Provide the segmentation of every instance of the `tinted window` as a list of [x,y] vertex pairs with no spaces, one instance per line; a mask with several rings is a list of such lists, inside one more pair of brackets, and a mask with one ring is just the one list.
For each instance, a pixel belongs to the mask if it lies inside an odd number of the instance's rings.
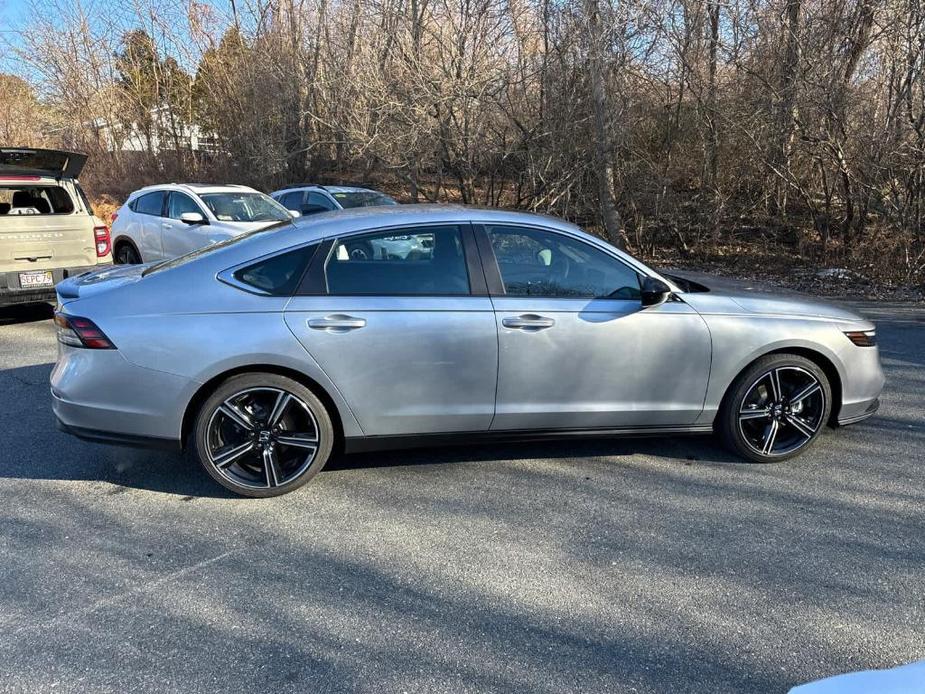
[[281,203],[286,209],[291,210],[301,211],[301,207],[303,194],[302,190],[288,193],[282,196],[280,200]]
[[336,242],[326,267],[327,286],[329,294],[394,295],[459,295],[469,293],[469,283],[460,229],[456,226],[416,227],[348,238]]
[[289,296],[294,293],[308,264],[319,244],[314,244],[263,260],[235,272],[234,276],[238,281],[273,295]]
[[148,215],[161,216],[163,207],[164,191],[158,191],[143,195],[136,200],[133,208],[135,212]]
[[168,217],[175,219],[179,219],[182,214],[188,212],[202,214],[202,211],[192,198],[184,194],[171,191],[168,204]]
[[392,206],[397,205],[396,201],[387,195],[373,191],[360,191],[358,192],[341,192],[333,193],[334,197],[340,205],[344,208],[366,207],[373,206]]
[[562,298],[601,298],[640,299],[639,278],[636,272],[620,261],[590,245],[562,234],[531,228],[495,226],[487,228],[507,294],[513,296],[538,296]]
[[335,205],[330,200],[328,197],[320,193],[314,192],[308,192],[307,205],[316,205],[324,208],[327,210],[332,210],[337,209]]

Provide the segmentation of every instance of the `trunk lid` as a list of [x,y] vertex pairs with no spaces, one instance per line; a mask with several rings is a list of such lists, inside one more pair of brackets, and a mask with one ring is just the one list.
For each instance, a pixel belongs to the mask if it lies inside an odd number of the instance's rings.
[[143,273],[152,263],[137,265],[122,265],[108,266],[66,279],[56,285],[58,303],[63,305],[79,298],[85,298],[129,284],[140,281]]
[[78,178],[87,160],[87,155],[80,153],[57,150],[29,148],[5,148],[0,148],[0,174],[17,175],[33,175],[72,178]]

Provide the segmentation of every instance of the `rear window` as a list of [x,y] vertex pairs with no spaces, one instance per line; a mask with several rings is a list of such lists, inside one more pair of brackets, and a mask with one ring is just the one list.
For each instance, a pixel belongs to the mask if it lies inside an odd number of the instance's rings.
[[8,186],[0,187],[0,215],[16,216],[23,215],[37,215],[72,214],[75,209],[73,200],[65,189],[58,186],[37,186]]
[[132,210],[138,213],[156,216],[162,216],[163,202],[165,195],[165,191],[157,191],[140,196],[129,206]]

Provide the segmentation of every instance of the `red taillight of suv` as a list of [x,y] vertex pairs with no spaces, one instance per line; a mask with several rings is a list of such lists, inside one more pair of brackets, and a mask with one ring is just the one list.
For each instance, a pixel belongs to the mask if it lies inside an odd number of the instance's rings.
[[94,234],[96,245],[96,253],[97,257],[104,257],[111,253],[111,237],[109,228],[106,226],[94,226]]
[[108,338],[91,320],[85,318],[56,313],[55,318],[57,340],[63,344],[75,347],[90,349],[116,349],[115,345]]

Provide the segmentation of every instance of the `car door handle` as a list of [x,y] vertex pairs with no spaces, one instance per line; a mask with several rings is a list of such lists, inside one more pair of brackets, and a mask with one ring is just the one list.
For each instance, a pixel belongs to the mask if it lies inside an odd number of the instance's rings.
[[530,331],[536,331],[552,327],[556,324],[554,319],[534,314],[526,314],[521,316],[504,318],[502,320],[502,325],[508,328],[525,330]]
[[307,323],[310,328],[318,330],[325,330],[329,332],[347,332],[365,327],[367,322],[365,318],[359,318],[342,314],[334,314],[322,318],[310,319]]

